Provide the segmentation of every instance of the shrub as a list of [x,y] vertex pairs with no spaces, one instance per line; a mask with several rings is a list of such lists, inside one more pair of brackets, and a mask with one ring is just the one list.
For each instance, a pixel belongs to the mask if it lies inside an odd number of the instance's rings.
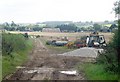
[[25,32],[24,37],[27,38],[29,37],[27,32],[26,34]]
[[2,51],[3,55],[10,55],[12,51],[13,52],[16,51],[16,52],[22,50],[24,50],[26,47],[25,41],[26,41],[23,35],[21,34],[4,34],[6,33],[2,34]]
[[113,73],[118,73],[118,55],[117,51],[118,45],[118,31],[116,31],[111,42],[109,43],[107,48],[106,48],[105,52],[99,55],[97,59],[97,62],[105,65],[104,66],[104,67],[106,71],[115,72]]

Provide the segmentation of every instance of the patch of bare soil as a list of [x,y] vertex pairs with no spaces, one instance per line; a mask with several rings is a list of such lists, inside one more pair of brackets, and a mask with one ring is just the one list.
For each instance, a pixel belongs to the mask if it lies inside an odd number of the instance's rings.
[[54,53],[54,50],[49,49],[44,45],[43,44],[40,39],[41,38],[36,38],[38,39],[35,39],[34,43],[35,45],[33,51],[32,49],[30,56],[29,54],[29,59],[26,63],[21,66],[17,67],[17,71],[8,77],[5,78],[6,81],[6,79],[9,80],[81,80],[85,79],[84,76],[85,75],[81,72],[77,71],[78,74],[77,75],[73,75],[63,74],[59,72],[61,71],[65,71],[76,70],[75,67],[78,63],[89,61],[89,59],[85,58],[76,57],[64,56],[60,56],[56,54],[58,53]]

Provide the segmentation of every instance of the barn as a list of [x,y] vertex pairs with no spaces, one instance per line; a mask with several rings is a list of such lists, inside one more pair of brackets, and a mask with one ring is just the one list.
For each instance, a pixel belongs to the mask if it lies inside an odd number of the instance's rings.
[[59,28],[44,28],[43,27],[42,32],[61,32]]

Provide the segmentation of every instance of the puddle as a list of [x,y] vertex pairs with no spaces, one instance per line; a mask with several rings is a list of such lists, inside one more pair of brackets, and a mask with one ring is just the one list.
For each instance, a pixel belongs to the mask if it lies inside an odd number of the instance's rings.
[[32,69],[23,71],[23,73],[39,73],[37,74],[41,73],[44,73],[52,71],[54,71],[54,69],[52,68],[36,68]]
[[73,71],[59,71],[60,73],[68,75],[76,75],[74,76],[78,75],[78,72],[75,70],[71,70]]
[[35,73],[36,71],[36,74],[38,70],[28,70],[30,71],[27,70],[23,72],[26,73]]
[[27,67],[18,66],[15,68],[20,69],[26,68]]

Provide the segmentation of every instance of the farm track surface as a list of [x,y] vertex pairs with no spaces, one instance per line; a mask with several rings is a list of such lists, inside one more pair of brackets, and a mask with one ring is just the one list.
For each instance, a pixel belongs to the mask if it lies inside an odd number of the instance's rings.
[[69,75],[60,73],[60,71],[65,71],[76,70],[75,67],[78,63],[82,63],[88,61],[89,63],[89,58],[74,57],[68,56],[61,56],[56,54],[60,54],[61,53],[57,53],[55,50],[49,49],[42,43],[40,38],[36,38],[34,41],[34,47],[29,56],[29,60],[24,64],[22,66],[18,66],[16,72],[8,76],[3,80],[7,80],[5,79],[10,80],[84,80],[85,78],[83,73],[79,71],[76,72],[78,72],[77,75]]

